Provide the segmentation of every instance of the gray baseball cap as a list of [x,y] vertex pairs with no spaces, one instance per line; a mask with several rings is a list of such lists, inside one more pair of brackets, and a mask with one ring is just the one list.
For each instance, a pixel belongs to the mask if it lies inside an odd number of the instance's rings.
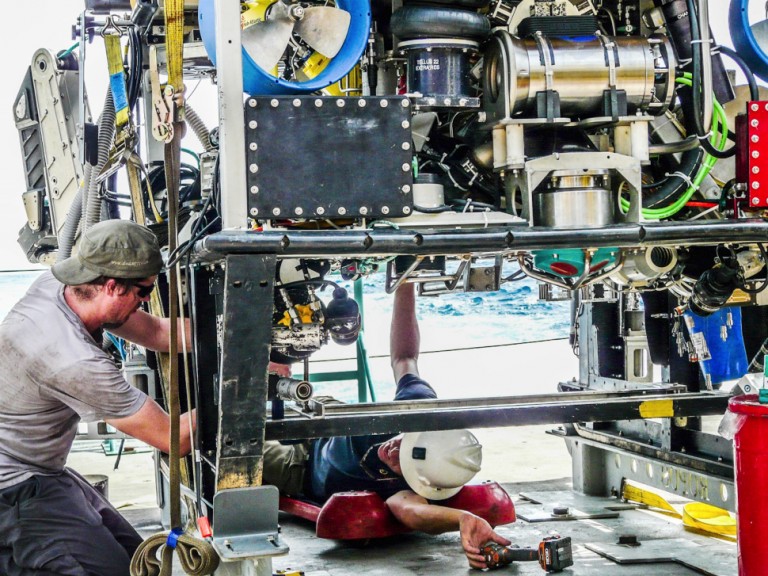
[[157,275],[163,267],[163,263],[157,238],[148,228],[127,220],[107,220],[94,225],[81,236],[77,254],[55,264],[52,268],[53,275],[62,283],[68,285],[86,284],[102,276],[121,279],[139,279]]

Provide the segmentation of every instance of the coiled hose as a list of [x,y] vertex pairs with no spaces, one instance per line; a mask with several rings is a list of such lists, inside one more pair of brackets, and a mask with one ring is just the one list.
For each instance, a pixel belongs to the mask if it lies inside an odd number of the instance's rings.
[[83,212],[83,202],[84,190],[88,185],[92,176],[93,165],[86,163],[84,173],[84,181],[71,204],[61,231],[58,237],[58,245],[57,262],[70,258],[78,226],[81,220]]
[[188,103],[185,103],[184,110],[186,121],[195,133],[200,142],[207,153],[215,148],[210,142],[210,132],[205,125],[201,118],[197,114],[189,105]]
[[[88,199],[92,196],[98,197],[98,188],[97,179],[94,174],[98,175],[106,162],[114,136],[115,124],[115,114],[112,93],[108,89],[99,123],[98,158],[105,158],[102,164],[94,172],[94,166],[86,161],[84,172],[84,180],[75,197],[68,212],[62,229],[58,236],[58,247],[57,261],[61,261],[71,256],[78,228],[81,224],[88,205]],[[100,197],[97,206],[97,223],[100,218],[101,212]],[[110,138],[105,142],[107,134]],[[92,188],[94,193],[89,193]]]
[[112,93],[109,89],[99,123],[98,151],[97,162],[93,169],[92,176],[88,185],[85,201],[85,224],[84,229],[86,230],[101,220],[101,212],[102,199],[99,193],[99,184],[98,176],[106,164],[109,158],[109,154],[115,134],[116,126],[116,117]]

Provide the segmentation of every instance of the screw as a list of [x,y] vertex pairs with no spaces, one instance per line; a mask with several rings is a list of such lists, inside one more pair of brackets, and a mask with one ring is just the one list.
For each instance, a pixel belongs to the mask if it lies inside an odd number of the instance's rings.
[[317,206],[316,212],[318,215],[322,215],[325,213],[325,209],[321,206],[319,206],[318,208]]
[[340,108],[345,106],[345,103],[343,99],[337,99],[336,102],[337,106],[340,107]]
[[295,98],[292,102],[295,108],[296,107],[300,107],[301,105],[301,101],[299,98]]
[[759,124],[759,121],[756,119],[752,119],[750,123],[751,126],[757,128]]
[[257,101],[254,99],[249,99],[248,103],[250,107],[255,108],[257,105]]
[[381,210],[382,214],[386,215],[389,214],[390,210],[388,206],[383,206]]
[[254,174],[258,172],[258,166],[255,164],[251,164],[249,167],[249,171]]
[[300,207],[296,207],[294,211],[296,215],[301,216],[303,213],[303,209]]
[[367,216],[368,211],[367,207],[363,207],[360,207],[359,211],[361,215],[365,216],[366,214]]
[[364,99],[360,98],[357,103],[360,108],[364,108],[366,106],[366,102]]
[[315,99],[314,103],[317,108],[319,108],[323,106],[323,102],[322,100],[318,98],[319,99]]
[[257,216],[259,212],[257,208],[251,208],[250,210],[250,214],[255,217],[256,216]]
[[409,106],[410,102],[407,98],[406,98],[401,101],[401,106],[404,107],[404,108]]
[[411,190],[411,186],[406,184],[407,185],[403,185],[401,189],[404,194],[406,194],[410,192]]
[[252,129],[256,129],[257,127],[257,123],[255,120],[251,120],[249,123],[249,128]]
[[270,101],[270,105],[274,108],[275,108],[279,106],[279,100],[275,99],[273,99]]
[[402,149],[408,151],[406,150],[410,150],[411,147],[410,142],[403,142],[402,145]]
[[755,190],[760,188],[760,184],[758,181],[754,181],[751,186]]
[[253,194],[258,194],[259,190],[259,187],[255,185],[254,185],[250,187],[250,192]]
[[383,98],[380,102],[380,106],[383,108],[385,108],[389,106],[388,100],[384,99]]
[[339,207],[337,210],[338,214],[343,215],[347,214],[346,213],[346,208],[342,207]]
[[408,120],[404,120],[401,124],[401,125],[403,129],[407,129],[410,128],[410,124]]
[[757,111],[758,109],[758,105],[756,104],[752,104],[751,106],[751,110],[753,111]]
[[757,136],[756,134],[751,136],[751,140],[753,143],[757,143],[759,140],[758,134]]
[[401,168],[403,172],[407,172],[410,171],[411,167],[409,163],[403,163]]
[[411,213],[411,208],[407,206],[404,206],[402,212],[407,215]]
[[273,208],[272,213],[275,216],[279,216],[281,212],[280,208],[276,207],[277,208]]
[[249,145],[249,149],[252,151],[256,151],[258,147],[257,143],[255,142],[251,142]]
[[756,150],[751,152],[753,153],[751,154],[752,158],[759,158],[760,154],[759,155],[759,151]]

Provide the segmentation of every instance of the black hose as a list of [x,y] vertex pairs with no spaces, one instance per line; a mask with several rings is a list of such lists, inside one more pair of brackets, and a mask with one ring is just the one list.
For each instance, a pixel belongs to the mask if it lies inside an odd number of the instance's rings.
[[[701,83],[704,49],[702,45],[696,6],[693,0],[687,0],[687,4],[691,26],[692,60],[693,64],[692,99],[694,125],[702,147],[710,155],[719,159],[729,158],[735,155],[736,150],[734,146],[722,151],[715,148],[709,140],[709,134],[703,129],[701,99],[703,87]],[[707,57],[711,58],[711,54],[707,50]]]
[[687,189],[688,185],[688,181],[693,179],[693,176],[699,168],[704,156],[701,149],[689,150],[683,154],[679,165],[676,171],[687,176],[689,178],[676,178],[666,177],[662,186],[655,190],[643,193],[643,208],[653,208],[662,205],[667,205],[671,199]]
[[760,100],[758,85],[753,73],[744,60],[732,49],[726,46],[718,46],[718,50],[723,54],[727,56],[736,63],[744,74],[747,80],[750,92],[750,100],[755,101]]

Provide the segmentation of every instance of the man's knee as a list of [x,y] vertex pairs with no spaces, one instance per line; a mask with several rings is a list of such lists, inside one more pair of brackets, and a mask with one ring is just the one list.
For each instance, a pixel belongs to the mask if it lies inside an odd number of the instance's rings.
[[275,485],[282,493],[292,495],[300,495],[303,490],[304,475],[309,449],[307,443],[285,445],[275,441],[266,441],[264,447],[264,453],[263,484]]

